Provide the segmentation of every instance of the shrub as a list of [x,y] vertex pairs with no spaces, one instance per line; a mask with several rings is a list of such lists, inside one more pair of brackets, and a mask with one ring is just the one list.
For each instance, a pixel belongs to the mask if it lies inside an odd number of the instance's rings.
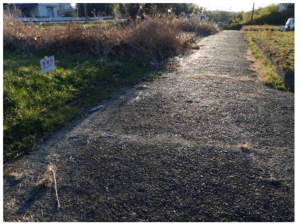
[[76,23],[69,23],[64,27],[42,27],[33,23],[25,24],[7,15],[4,18],[4,49],[13,50],[21,52],[43,52],[44,54],[61,53],[73,53],[90,54],[104,56],[140,55],[138,56],[150,60],[160,61],[181,51],[185,46],[185,38],[180,33],[171,18],[164,18],[165,20],[157,18],[149,18],[142,22],[134,22],[127,26],[104,26],[100,25],[88,28],[84,24]]
[[106,25],[105,22],[92,26],[84,25],[86,24],[72,22],[62,26],[41,26],[40,24],[30,23],[25,24],[17,19],[10,15],[5,15],[3,27],[4,41],[4,49],[7,49],[22,52],[42,52],[45,54],[62,53],[83,54],[89,54],[103,56],[128,56],[142,58],[149,61],[162,61],[171,56],[180,53],[189,46],[187,43],[188,37],[179,31],[195,31],[199,34],[212,34],[217,32],[216,28],[211,24],[194,19],[179,20],[174,17],[162,15],[148,17],[143,21],[138,20],[132,21],[126,26],[117,23],[113,26]]
[[184,35],[180,35],[179,27],[175,19],[165,17],[164,19],[154,18],[156,17],[150,17],[145,21],[138,24],[134,24],[131,28],[131,35],[127,38],[126,42],[129,46],[129,50],[128,52],[131,56],[140,58],[142,54],[150,60],[158,61],[162,61],[169,57],[182,52],[186,47],[185,42],[186,40]]
[[224,27],[225,30],[241,30],[244,24],[237,23],[233,23],[231,24],[230,24]]
[[200,20],[196,18],[192,18],[190,19],[187,18],[179,20],[179,24],[180,28],[184,31],[190,32],[192,31],[196,32],[200,34],[207,35],[216,33],[217,31],[216,27],[211,24],[211,23],[204,21],[200,21]]
[[7,16],[4,16],[4,49],[14,50],[22,52],[33,52],[54,53],[74,53],[91,54],[107,56],[110,55],[115,55],[118,53],[121,42],[125,39],[127,34],[125,30],[119,29],[115,27],[112,27],[108,30],[104,27],[100,25],[96,28],[85,28],[84,24],[76,23],[69,23],[63,28],[52,27],[49,30],[32,23],[26,24]]

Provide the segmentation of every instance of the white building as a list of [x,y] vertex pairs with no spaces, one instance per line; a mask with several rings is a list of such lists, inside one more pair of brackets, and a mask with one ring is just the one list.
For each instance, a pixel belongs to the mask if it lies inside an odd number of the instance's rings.
[[21,16],[24,17],[47,18],[49,18],[62,17],[60,16],[66,13],[70,13],[73,11],[70,3],[24,3],[20,3],[16,4],[12,4],[11,8],[14,5],[21,11]]
[[286,10],[288,6],[295,4],[293,3],[280,3],[278,6],[278,12],[280,12]]

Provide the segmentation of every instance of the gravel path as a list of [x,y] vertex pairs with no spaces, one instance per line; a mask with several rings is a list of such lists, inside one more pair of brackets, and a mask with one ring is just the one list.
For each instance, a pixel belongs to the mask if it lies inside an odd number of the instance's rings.
[[[265,86],[258,80],[256,72],[250,69],[252,62],[247,59],[247,49],[241,33],[236,31],[224,31],[216,35],[205,38],[198,43],[201,48],[181,61],[181,66],[177,71],[164,74],[160,79],[143,87],[129,90],[104,104],[102,109],[77,122],[74,126],[53,136],[37,150],[7,167],[4,179],[4,221],[198,221],[294,221],[294,94],[280,91]],[[41,179],[49,163],[57,166],[57,179],[58,191],[61,207],[57,209],[57,204],[54,188],[39,187],[34,184]],[[248,144],[243,149],[239,144]]]

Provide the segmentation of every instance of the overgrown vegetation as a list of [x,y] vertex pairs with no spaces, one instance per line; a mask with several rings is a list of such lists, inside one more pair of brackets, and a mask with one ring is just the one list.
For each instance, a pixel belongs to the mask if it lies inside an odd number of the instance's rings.
[[[259,47],[255,45],[254,41],[253,43],[252,31],[245,33],[245,39],[249,48],[250,48],[252,54],[255,59],[255,63],[254,65],[260,76],[260,79],[266,84],[274,87],[275,88],[282,90],[289,91],[291,90],[291,88],[285,85],[283,81],[279,76],[277,73],[276,66],[271,64]],[[259,32],[255,32],[255,36],[257,33]]]
[[203,21],[199,22],[199,19],[195,18],[192,18],[188,19],[183,19],[179,20],[179,26],[181,30],[189,32],[196,32],[200,34],[205,35],[213,34],[217,32],[217,29],[209,23],[205,21]]
[[[177,16],[181,15],[183,13],[199,13],[204,9],[197,4],[189,3],[86,3],[87,12],[88,16],[92,17],[106,15],[106,16],[111,15],[123,14],[127,17],[130,17],[134,19],[138,17],[143,18],[147,17],[147,15],[153,14],[153,11],[160,13],[165,14],[171,11],[173,13]],[[79,16],[84,16],[84,3],[76,3],[79,10]]]
[[262,31],[260,32],[247,32],[247,36],[252,40],[256,41],[263,46],[264,50],[264,52],[274,59],[277,64],[281,67],[284,72],[290,72],[294,73],[294,37],[294,32],[282,32]]
[[[146,75],[150,80],[158,77],[158,70],[150,64],[163,64],[171,57],[182,53],[189,48],[188,36],[182,32],[182,20],[178,20],[173,16],[151,16],[144,20],[133,20],[128,24],[121,24],[116,21],[109,24],[102,22],[90,26],[80,23],[69,23],[64,25],[46,26],[35,23],[25,24],[13,18],[9,15],[5,15],[3,27],[4,51],[4,159],[15,157],[16,153],[29,150],[36,141],[46,134],[59,129],[82,113],[82,108],[99,103],[103,99],[109,98],[114,91],[122,87],[132,85]],[[41,74],[39,62],[46,55],[55,55],[56,69],[49,74]],[[203,24],[198,21],[199,24],[194,31],[207,34],[216,32],[212,24]],[[75,104],[70,103],[82,98],[84,99]]]
[[[51,29],[42,29],[34,24],[25,24],[16,20],[12,20],[9,16],[5,16],[3,29],[4,45],[4,49],[20,51],[21,52],[42,52],[46,54],[59,53],[72,53],[90,54],[102,56],[123,56],[141,58],[154,61],[162,61],[170,57],[181,53],[187,49],[188,45],[186,36],[180,32],[182,21],[172,16],[163,16],[159,17],[155,16],[150,17],[143,21],[132,21],[128,26],[108,26],[100,25],[96,27],[87,28],[84,24],[78,23],[69,23],[64,29],[55,27]],[[214,33],[216,29],[210,24],[201,25],[199,20],[198,22],[197,31],[202,31],[208,34]]]
[[279,26],[269,25],[247,25],[243,26],[241,30],[244,31],[280,31],[280,27]]

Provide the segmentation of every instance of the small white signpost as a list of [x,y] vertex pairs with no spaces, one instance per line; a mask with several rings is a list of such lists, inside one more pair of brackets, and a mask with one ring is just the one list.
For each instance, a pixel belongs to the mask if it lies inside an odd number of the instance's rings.
[[43,74],[51,71],[55,69],[55,67],[54,56],[49,56],[51,57],[45,57],[45,58],[40,60],[41,65],[41,69]]

